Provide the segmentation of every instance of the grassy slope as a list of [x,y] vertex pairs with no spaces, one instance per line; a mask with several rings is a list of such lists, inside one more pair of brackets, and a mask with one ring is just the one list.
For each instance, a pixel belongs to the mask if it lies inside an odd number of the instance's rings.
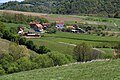
[[[66,44],[59,43],[62,42],[73,44],[78,44],[82,42],[85,42],[94,46],[95,45],[104,44],[104,43],[100,41],[105,41],[105,44],[106,42],[109,46],[109,42],[107,41],[119,41],[120,39],[120,37],[111,37],[107,36],[103,37],[94,35],[80,34],[69,33],[63,32],[58,32],[55,34],[44,34],[45,37],[41,37],[40,39],[28,39],[31,40],[37,45],[40,46],[40,45],[44,45],[51,50],[57,51],[63,53],[67,54],[71,54],[73,50],[74,46],[73,46]],[[110,52],[110,55],[112,51],[110,50],[112,49],[107,49],[107,50],[105,49],[101,49],[107,53]],[[113,44],[114,46],[114,43]]]
[[9,46],[9,44],[10,42],[6,40],[0,38],[0,52],[3,51],[4,51],[8,52]]
[[110,60],[112,61],[96,62],[88,63],[76,64],[68,66],[57,67],[42,69],[35,70],[24,72],[23,72],[7,75],[2,76],[1,75],[0,80],[119,80],[120,78],[120,60]]
[[[8,52],[9,52],[9,45],[13,42],[11,42],[7,40],[3,39],[0,38],[0,53],[1,51]],[[31,50],[28,50],[30,55],[38,56],[38,54]]]

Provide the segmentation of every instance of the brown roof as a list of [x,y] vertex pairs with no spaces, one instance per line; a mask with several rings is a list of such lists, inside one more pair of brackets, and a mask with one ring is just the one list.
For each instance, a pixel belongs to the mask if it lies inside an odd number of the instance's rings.
[[39,22],[30,22],[29,24],[31,25],[32,24],[39,24]]
[[51,24],[49,23],[43,23],[43,25],[47,24]]
[[44,27],[40,24],[36,24],[37,27],[42,27],[40,28]]
[[73,29],[75,27],[71,26],[66,26],[66,28],[72,28]]
[[64,24],[64,22],[62,21],[56,21],[56,24]]

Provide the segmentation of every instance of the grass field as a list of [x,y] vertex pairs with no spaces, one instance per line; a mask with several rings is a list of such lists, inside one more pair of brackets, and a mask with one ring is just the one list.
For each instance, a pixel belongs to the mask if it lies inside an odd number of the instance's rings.
[[120,80],[120,60],[118,59],[119,60],[115,60],[96,62],[89,63],[75,64],[67,66],[55,67],[50,68],[40,69],[29,71],[17,73],[8,75],[0,76],[0,80]]
[[[67,33],[65,32],[58,32],[55,34],[45,34],[43,35],[45,36],[38,39],[29,39],[27,40],[32,40],[35,44],[39,46],[41,45],[41,46],[43,45],[47,47],[49,49],[53,51],[57,51],[61,53],[68,54],[72,54],[73,52],[74,45],[70,45],[73,44],[79,44],[83,42],[87,43],[93,46],[99,45],[97,46],[103,45],[115,45],[114,41],[119,41],[120,39],[120,37],[116,38],[118,37],[108,37],[110,36],[103,37],[94,35],[82,34]],[[106,52],[108,57],[110,56],[111,58],[112,53],[112,49],[108,48],[99,48],[102,50]],[[114,42],[112,43],[110,44],[110,42]]]

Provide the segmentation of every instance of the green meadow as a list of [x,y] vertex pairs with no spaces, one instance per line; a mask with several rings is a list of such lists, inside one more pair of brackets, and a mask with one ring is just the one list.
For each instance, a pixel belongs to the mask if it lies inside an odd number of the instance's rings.
[[57,67],[46,68],[42,69],[38,69],[30,71],[23,72],[11,74],[9,75],[0,76],[0,80],[119,80],[120,78],[120,61],[119,59],[117,60],[102,61],[89,63],[84,63],[69,65]]

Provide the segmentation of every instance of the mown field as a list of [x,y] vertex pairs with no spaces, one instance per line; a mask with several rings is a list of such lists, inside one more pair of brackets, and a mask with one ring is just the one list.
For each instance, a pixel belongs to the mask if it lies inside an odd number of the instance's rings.
[[75,64],[66,66],[56,67],[41,69],[34,70],[30,71],[22,72],[8,75],[0,76],[0,80],[119,80],[120,78],[120,59],[116,60],[105,61],[101,62],[103,61],[97,62],[87,63]]

